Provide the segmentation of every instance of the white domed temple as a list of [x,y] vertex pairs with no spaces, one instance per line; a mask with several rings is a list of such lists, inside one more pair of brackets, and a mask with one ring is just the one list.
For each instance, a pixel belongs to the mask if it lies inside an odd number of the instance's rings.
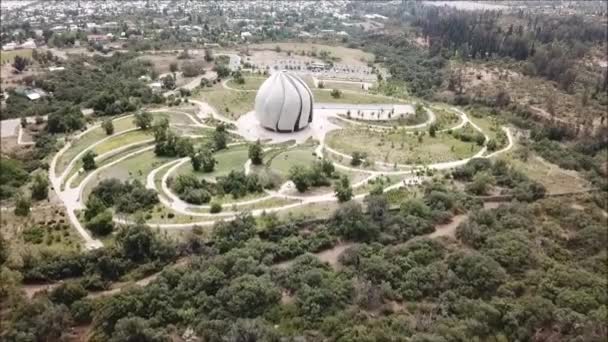
[[259,122],[264,128],[283,133],[298,131],[308,126],[313,120],[313,96],[311,90],[301,78],[293,74],[282,71],[278,71],[271,76],[260,86],[255,99],[255,114]]

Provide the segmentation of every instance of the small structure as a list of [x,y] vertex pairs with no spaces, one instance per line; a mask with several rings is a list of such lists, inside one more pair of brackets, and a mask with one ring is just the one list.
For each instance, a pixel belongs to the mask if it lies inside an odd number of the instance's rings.
[[160,82],[153,82],[147,85],[149,86],[147,87],[151,88],[154,93],[160,93],[162,90],[162,83]]
[[41,89],[37,88],[28,88],[23,87],[15,89],[15,93],[19,95],[27,97],[30,101],[35,101],[47,95],[45,91]]

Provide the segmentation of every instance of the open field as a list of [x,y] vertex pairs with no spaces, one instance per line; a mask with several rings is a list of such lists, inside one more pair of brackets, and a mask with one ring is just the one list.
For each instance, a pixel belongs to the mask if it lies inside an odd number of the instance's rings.
[[33,49],[18,49],[20,50],[2,51],[0,53],[0,64],[8,63],[12,63],[15,57],[15,56],[19,56],[29,58],[31,59]]
[[[154,142],[150,142],[152,143],[133,146],[127,149],[113,155],[105,158],[101,160],[97,160],[97,169],[112,162],[123,157],[128,154],[151,145]],[[86,172],[83,169],[74,179],[72,183],[68,186],[74,187],[81,183],[86,177],[89,173],[95,171],[93,170]],[[72,174],[81,170],[82,164],[80,160],[75,166],[73,170],[72,169],[66,178],[66,180],[69,179]]]
[[248,158],[248,150],[247,146],[235,146],[218,152],[214,154],[217,163],[213,172],[207,173],[202,172],[202,170],[197,172],[194,171],[190,162],[187,162],[181,165],[171,176],[177,176],[177,175],[194,173],[207,179],[214,179],[217,177],[227,175],[230,171],[235,170],[235,171],[244,170],[244,165]]
[[191,54],[193,58],[189,59],[178,59],[178,54],[176,53],[162,52],[164,53],[149,54],[141,55],[138,59],[151,62],[155,71],[159,74],[170,73],[170,64],[176,62],[180,71],[182,66],[185,62],[190,62],[195,61],[202,64],[205,68],[209,67],[209,63],[205,62],[201,55],[197,55]]
[[149,172],[171,159],[172,158],[157,157],[152,150],[149,150],[116,164],[97,173],[93,179],[86,184],[83,197],[86,198],[94,186],[98,184],[102,180],[110,178],[116,178],[124,181],[129,180],[137,180],[145,184],[146,178]]
[[359,104],[388,104],[396,102],[397,100],[371,94],[361,93],[343,92],[339,98],[334,98],[331,94],[331,89],[320,90],[322,89],[313,89],[312,92],[316,103],[336,103]]
[[242,115],[254,109],[255,92],[249,92],[235,91],[223,88],[220,84],[213,87],[209,88],[204,88],[197,92],[195,99],[207,102],[221,114],[232,119],[237,119]]
[[355,151],[366,153],[371,160],[392,163],[402,164],[443,162],[467,158],[479,151],[482,148],[474,143],[463,142],[446,133],[440,133],[434,138],[427,135],[422,138],[422,142],[418,141],[418,136],[401,132],[386,132],[380,133],[357,127],[350,127],[345,129],[331,132],[327,135],[326,142],[327,146],[350,156]]
[[316,156],[313,155],[314,149],[313,147],[306,148],[304,147],[297,147],[299,148],[290,149],[280,153],[272,159],[270,166],[273,170],[277,172],[281,175],[286,177],[289,173],[289,171],[292,167],[296,165],[303,166],[310,166],[312,162],[316,160]]
[[248,77],[244,77],[245,83],[243,84],[239,84],[234,81],[234,79],[231,79],[227,81],[227,85],[228,87],[237,89],[242,90],[258,90],[261,85],[266,79],[266,77],[258,76],[246,76]]
[[324,89],[336,89],[354,91],[364,93],[366,92],[366,90],[362,88],[362,83],[346,82],[339,82],[328,80],[320,80],[320,82],[323,82]]
[[113,150],[133,143],[140,142],[151,139],[153,139],[153,135],[151,131],[136,130],[117,136],[113,137],[94,147],[92,151],[98,155],[108,152]]
[[575,171],[563,169],[556,165],[544,160],[538,156],[532,154],[524,161],[516,157],[516,151],[501,156],[500,158],[509,161],[514,167],[522,172],[532,179],[544,185],[548,193],[556,193],[582,190],[590,188],[591,184]]
[[433,111],[436,117],[436,123],[439,129],[447,129],[456,125],[460,122],[460,117],[456,113],[441,106],[432,106],[430,109]]
[[26,249],[33,252],[50,251],[60,252],[79,251],[81,247],[81,240],[75,230],[71,227],[64,208],[61,206],[50,204],[44,201],[39,204],[34,204],[31,209],[31,215],[24,217],[14,215],[13,210],[2,211],[0,217],[0,224],[2,227],[2,235],[9,244],[14,247],[7,249],[12,253],[19,254]]
[[[58,158],[56,169],[56,172],[59,176],[67,166],[72,159],[82,151],[94,143],[106,137],[107,136],[105,132],[101,127],[97,127],[81,137],[77,140],[73,141],[71,146]],[[134,128],[133,119],[132,117],[126,117],[113,120],[115,134],[128,129]]]
[[340,63],[365,66],[368,61],[374,61],[374,55],[357,49],[352,49],[340,46],[334,46],[310,43],[264,43],[262,44],[249,44],[249,50],[275,50],[277,46],[283,51],[292,51],[297,54],[301,51],[310,52],[315,52],[318,56],[321,51],[327,51],[331,57],[338,57]]
[[156,112],[152,113],[154,117],[154,120],[158,120],[162,118],[167,118],[171,124],[184,124],[182,125],[194,124],[194,123],[187,115],[177,112],[169,111],[167,112]]

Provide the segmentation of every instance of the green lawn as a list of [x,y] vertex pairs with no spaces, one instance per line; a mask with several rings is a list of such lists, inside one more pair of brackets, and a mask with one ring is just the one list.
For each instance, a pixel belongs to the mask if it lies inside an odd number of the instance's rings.
[[316,103],[334,103],[357,104],[388,104],[400,102],[399,100],[375,95],[371,94],[361,93],[343,92],[339,98],[335,98],[330,94],[331,92],[327,90],[313,89],[313,93],[314,99]]
[[416,135],[408,134],[404,131],[392,131],[380,133],[357,127],[351,127],[344,129],[330,132],[326,138],[326,145],[338,151],[350,155],[356,151],[366,153],[371,160],[389,163],[408,164],[414,163],[419,164],[451,161],[470,157],[482,148],[474,143],[467,143],[457,139],[446,133],[438,133],[436,137],[432,138],[426,134],[420,143]]
[[[123,157],[128,154],[133,153],[133,152],[144,148],[153,143],[149,143],[149,144],[133,146],[129,148],[118,153],[112,155],[101,160],[97,160],[97,167],[99,168],[112,162]],[[80,172],[78,175],[70,185],[73,188],[80,184],[92,170],[88,172]],[[73,170],[71,170],[68,177],[66,177],[66,182],[70,177],[71,175],[81,169],[82,163],[80,160],[75,166]]]
[[26,57],[31,59],[33,49],[21,49],[19,50],[5,51],[1,51],[0,54],[0,63],[4,64],[5,63],[12,63],[15,57],[15,56],[20,55],[18,56]]
[[258,90],[261,85],[266,79],[266,77],[258,76],[259,77],[251,76],[246,76],[248,77],[244,77],[245,83],[243,84],[239,84],[234,81],[234,79],[231,79],[226,82],[227,86],[233,88],[243,90]]
[[277,46],[280,47],[281,52],[292,51],[296,53],[301,51],[314,52],[318,54],[322,51],[327,51],[331,57],[339,58],[340,63],[349,64],[356,64],[367,63],[367,61],[374,61],[374,55],[370,53],[357,49],[354,49],[341,46],[336,46],[320,44],[299,42],[282,42],[278,43],[272,42],[270,43],[252,44],[248,45],[250,49],[255,50],[259,49],[266,50],[275,50]]
[[[72,144],[69,149],[64,152],[58,159],[56,167],[56,174],[59,175],[63,172],[71,160],[82,151],[94,143],[108,136],[101,127],[97,127],[81,137],[77,140],[72,142]],[[135,127],[133,123],[133,116],[124,117],[113,120],[115,134]]]
[[447,129],[451,127],[456,126],[460,121],[460,116],[453,111],[440,106],[432,106],[430,109],[433,111],[436,117],[436,122],[440,129]]
[[[207,179],[213,179],[220,176],[226,175],[233,170],[240,171],[244,170],[244,165],[248,159],[248,147],[244,145],[240,146],[235,146],[218,152],[214,155],[217,162],[214,172],[206,173],[199,171],[195,174],[200,175]],[[176,176],[182,174],[189,174],[194,172],[191,162],[186,162],[179,167],[171,176]]]
[[[186,115],[181,113],[170,111],[166,112],[158,112],[150,113],[154,116],[154,120],[157,120],[163,118],[167,118],[171,124],[181,124],[185,125],[190,124],[194,124],[194,122]],[[175,109],[178,110],[180,109]]]
[[110,178],[116,178],[124,181],[127,180],[134,180],[136,179],[145,184],[148,173],[154,169],[172,159],[173,158],[161,157],[157,157],[152,149],[122,161],[114,165],[99,172],[86,186],[84,193],[88,194],[92,188],[102,180]]
[[98,155],[108,152],[120,147],[128,145],[132,143],[153,139],[152,130],[145,131],[141,130],[136,130],[117,136],[113,137],[94,147],[92,151]]
[[324,89],[334,89],[347,90],[360,92],[365,94],[366,90],[362,89],[362,84],[360,83],[353,83],[339,82],[327,80],[319,80],[324,83],[322,84],[324,85]]
[[[468,115],[470,121],[471,121],[481,128],[489,137],[491,139],[496,139],[498,134],[502,131],[500,127],[500,124],[496,118],[490,117],[475,117],[471,115]],[[499,146],[507,145],[503,144]]]
[[311,165],[313,161],[317,159],[313,154],[314,148],[310,147],[306,148],[297,147],[299,148],[289,149],[282,152],[272,159],[270,167],[279,174],[285,177],[287,176],[291,167],[295,165],[307,166]]
[[221,114],[232,119],[236,120],[242,115],[253,110],[256,92],[250,92],[236,91],[225,89],[221,85],[217,85],[210,88],[205,88],[199,91],[196,96],[196,99],[207,102]]

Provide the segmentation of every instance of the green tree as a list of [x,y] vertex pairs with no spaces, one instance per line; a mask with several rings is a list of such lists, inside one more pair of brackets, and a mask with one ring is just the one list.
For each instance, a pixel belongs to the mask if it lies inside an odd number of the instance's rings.
[[22,194],[20,194],[17,198],[15,203],[15,207],[14,211],[15,215],[20,216],[28,216],[30,212],[31,202],[30,198]]
[[337,99],[342,97],[342,92],[338,89],[332,89],[330,93],[330,94],[333,98]]
[[233,316],[240,317],[254,318],[261,315],[269,310],[273,306],[279,303],[281,296],[279,289],[270,281],[269,277],[258,277],[248,274],[235,279],[227,286],[221,289],[217,295],[220,301]]
[[436,137],[437,128],[438,128],[436,123],[433,123],[429,125],[429,135],[432,137]]
[[212,233],[212,238],[219,250],[225,252],[231,249],[244,245],[246,241],[256,235],[256,227],[255,220],[251,214],[247,213],[245,214],[239,214],[234,220],[226,222],[227,221],[220,221],[215,224]]
[[90,230],[94,234],[98,236],[105,236],[109,234],[113,231],[114,227],[112,212],[107,209],[100,213],[95,216],[90,220],[86,224],[86,228]]
[[493,177],[489,174],[485,172],[479,172],[473,177],[473,181],[466,186],[466,191],[476,195],[486,195],[490,187],[493,185],[494,181]]
[[290,168],[289,175],[289,179],[295,184],[296,188],[300,192],[305,192],[311,185],[311,181],[310,177],[309,172],[305,166],[299,165],[295,165]]
[[107,135],[112,135],[114,132],[114,126],[112,120],[107,119],[109,120],[104,120],[101,125]]
[[173,73],[177,72],[179,69],[178,64],[175,62],[171,62],[169,65],[170,72]]
[[81,299],[87,296],[88,291],[84,289],[80,283],[75,281],[69,281],[64,283],[63,283],[53,289],[49,295],[50,300],[56,303],[64,304],[68,306],[76,301]]
[[176,86],[174,77],[171,75],[166,75],[161,79],[162,87],[165,89],[171,90],[175,88]]
[[12,64],[13,68],[19,73],[23,72],[30,63],[29,59],[25,57],[18,55],[16,55]]
[[339,202],[346,202],[350,200],[353,196],[353,190],[350,184],[350,182],[347,176],[343,176],[335,185],[335,194]]
[[96,153],[91,150],[90,150],[86,152],[82,158],[82,161],[84,170],[92,170],[96,168],[97,168],[97,166],[95,161],[96,155],[97,157]]
[[28,180],[29,176],[22,162],[18,160],[2,156],[0,159],[0,199],[4,199],[12,197],[16,192],[18,188],[25,184]]
[[191,162],[194,170],[199,171],[202,167],[202,171],[208,173],[213,171],[217,162],[212,153],[210,149],[206,148],[201,148],[200,150],[191,156]]
[[218,65],[216,64],[213,69],[217,74],[219,79],[224,78],[229,76],[231,72],[229,68],[227,66],[223,65]]
[[251,159],[253,165],[261,165],[263,162],[263,150],[259,139],[253,144],[249,145],[248,154],[249,158]]
[[205,48],[204,53],[204,59],[206,62],[210,62],[214,59],[212,50],[209,48]]
[[84,211],[84,216],[86,221],[90,220],[94,217],[106,210],[106,206],[104,202],[97,196],[95,195],[91,195],[88,200],[86,204],[86,207]]
[[380,233],[379,227],[372,222],[370,222],[364,214],[360,203],[353,201],[349,201],[341,206],[335,211],[329,228],[333,230],[339,235],[347,239],[358,241],[372,241],[376,239]]
[[34,181],[31,187],[32,199],[37,200],[43,200],[48,198],[48,189],[49,183],[46,174],[42,173],[38,173],[34,178]]
[[353,166],[357,166],[361,165],[366,156],[365,155],[365,154],[361,152],[356,151],[352,153],[351,158],[350,164]]
[[142,111],[138,111],[134,116],[134,124],[139,128],[143,130],[145,130],[151,127],[153,118],[152,119],[152,115],[148,112]]
[[216,150],[221,150],[225,148],[226,148],[228,139],[225,126],[221,124],[217,126],[213,134],[213,139],[214,145]]
[[159,331],[151,327],[150,323],[146,320],[140,317],[125,317],[116,322],[112,336],[109,341],[112,342],[134,341],[141,342],[168,342],[172,340],[165,332]]
[[150,227],[142,224],[138,224],[134,225],[129,225],[119,230],[116,236],[116,244],[120,252],[129,260],[137,262],[144,262],[150,260],[155,254],[155,248],[157,244],[156,238]]

